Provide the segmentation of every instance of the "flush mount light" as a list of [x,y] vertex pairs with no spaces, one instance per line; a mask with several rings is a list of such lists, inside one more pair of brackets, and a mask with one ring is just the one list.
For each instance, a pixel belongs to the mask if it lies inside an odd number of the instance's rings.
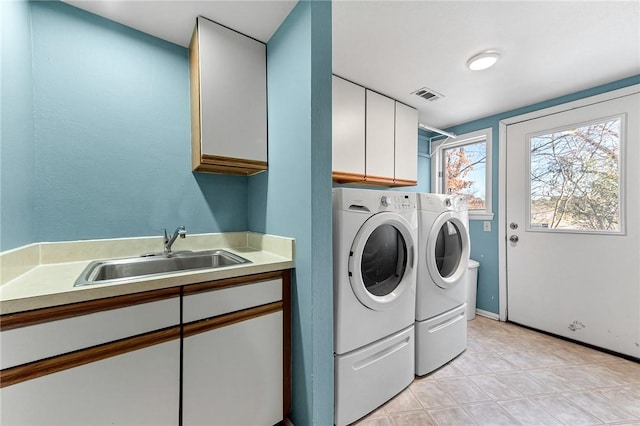
[[499,59],[501,55],[499,51],[493,50],[487,50],[482,52],[481,52],[472,57],[467,61],[467,65],[469,69],[474,71],[487,69],[494,65]]

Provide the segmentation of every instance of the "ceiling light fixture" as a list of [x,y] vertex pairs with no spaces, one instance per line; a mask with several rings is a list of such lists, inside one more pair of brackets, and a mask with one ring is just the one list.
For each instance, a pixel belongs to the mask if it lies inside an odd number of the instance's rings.
[[501,55],[499,51],[495,50],[486,50],[477,54],[472,57],[467,61],[467,65],[469,69],[474,71],[483,70],[489,68],[494,65],[499,59]]

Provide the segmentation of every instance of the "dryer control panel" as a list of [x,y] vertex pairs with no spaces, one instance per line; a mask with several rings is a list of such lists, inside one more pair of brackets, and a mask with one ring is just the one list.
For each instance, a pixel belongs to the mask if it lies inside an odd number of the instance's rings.
[[387,195],[382,195],[380,198],[380,203],[382,207],[387,207],[390,209],[398,211],[399,210],[407,210],[416,209],[416,205],[415,198],[407,194],[391,194]]

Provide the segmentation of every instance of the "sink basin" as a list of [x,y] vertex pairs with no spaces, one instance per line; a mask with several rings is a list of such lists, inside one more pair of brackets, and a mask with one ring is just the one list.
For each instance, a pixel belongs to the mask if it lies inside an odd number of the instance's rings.
[[111,282],[119,282],[130,281],[134,278],[184,271],[203,269],[217,268],[247,263],[251,262],[244,258],[223,250],[211,250],[195,252],[179,252],[172,254],[98,261],[94,261],[89,264],[75,282],[74,286],[81,286]]

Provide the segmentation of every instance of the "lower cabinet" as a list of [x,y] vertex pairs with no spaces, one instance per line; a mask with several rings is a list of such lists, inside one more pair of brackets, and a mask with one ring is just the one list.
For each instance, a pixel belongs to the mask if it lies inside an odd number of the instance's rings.
[[0,424],[4,426],[21,425],[148,425],[269,426],[283,421],[290,411],[290,271],[277,271],[243,277],[232,278],[15,314],[0,316],[0,340],[3,344],[0,377]]
[[[119,425],[177,425],[179,418],[179,394],[180,378],[179,371],[180,351],[179,328],[176,339],[60,371],[22,382],[0,389],[1,406],[0,425],[76,425],[81,426],[102,424]],[[68,362],[74,362],[70,356]]]
[[198,333],[184,338],[183,347],[183,426],[210,425],[273,425],[283,420],[283,348],[282,335],[283,319],[282,310],[250,319],[246,319],[234,324]]
[[183,343],[182,414],[183,426],[210,425],[244,425],[248,426],[273,425],[282,421],[289,411],[289,367],[290,363],[289,346],[289,271],[256,275],[240,280],[236,279],[197,284],[183,287]]

